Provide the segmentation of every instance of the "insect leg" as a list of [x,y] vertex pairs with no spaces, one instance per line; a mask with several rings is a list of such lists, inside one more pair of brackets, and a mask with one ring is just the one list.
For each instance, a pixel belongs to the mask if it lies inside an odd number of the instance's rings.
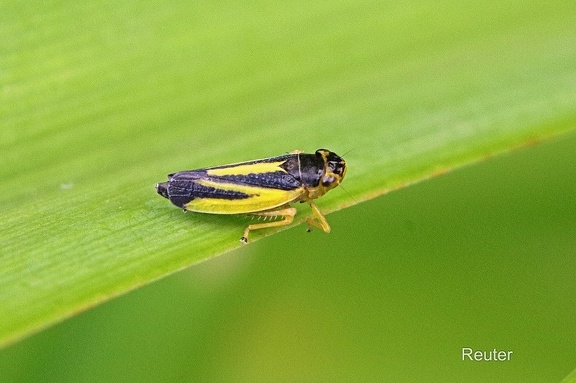
[[308,227],[308,232],[310,232],[313,226],[318,228],[322,230],[326,233],[329,233],[331,230],[330,226],[321,212],[311,199],[306,199],[311,208],[313,213],[314,217],[310,217],[306,220]]
[[248,242],[248,235],[251,230],[288,225],[292,222],[294,217],[297,212],[296,208],[288,207],[280,209],[271,211],[266,211],[262,212],[252,213],[254,215],[266,217],[270,217],[283,216],[284,220],[263,223],[253,224],[250,225],[245,229],[244,234],[240,240],[241,242],[246,243]]

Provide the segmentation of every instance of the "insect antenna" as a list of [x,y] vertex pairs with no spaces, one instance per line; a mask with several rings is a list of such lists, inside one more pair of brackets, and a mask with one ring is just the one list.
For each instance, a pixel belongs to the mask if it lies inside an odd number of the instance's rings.
[[341,155],[340,157],[342,157],[342,158],[351,152],[357,149],[355,148],[351,148],[353,149],[350,149]]
[[352,200],[356,206],[357,205],[360,203],[345,189],[347,188],[345,188],[341,185],[339,185],[339,188],[345,192]]

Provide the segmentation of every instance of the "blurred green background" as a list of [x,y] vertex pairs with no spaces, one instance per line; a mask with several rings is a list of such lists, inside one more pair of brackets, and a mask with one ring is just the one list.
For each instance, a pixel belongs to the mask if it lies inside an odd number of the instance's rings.
[[[152,6],[140,1],[89,1],[1,2],[0,16],[0,345],[5,345],[136,287],[146,286],[0,350],[0,382],[211,381],[383,381],[558,382],[576,367],[575,325],[576,135],[559,135],[576,127],[576,3],[569,1],[367,1],[217,2],[159,1]],[[317,202],[323,211],[340,210],[327,216],[334,232],[307,234],[301,225],[236,250],[246,218],[184,215],[155,194],[152,186],[171,171],[279,154],[292,149],[314,150],[322,146],[346,155],[350,168],[344,184]],[[461,348],[513,350],[510,362],[462,362]],[[478,163],[380,197],[375,196],[473,161]],[[151,284],[155,280],[222,252],[228,253]],[[476,162],[502,152],[506,154],[486,162]],[[254,233],[254,240],[272,232]]]
[[[28,382],[183,381],[300,381],[481,382],[558,382],[574,368],[576,321],[574,275],[576,268],[576,171],[574,165],[576,135],[570,135],[456,171],[330,215],[332,234],[307,233],[302,225],[201,264],[98,307],[0,352],[0,380]],[[513,350],[510,362],[462,362],[461,348]]]

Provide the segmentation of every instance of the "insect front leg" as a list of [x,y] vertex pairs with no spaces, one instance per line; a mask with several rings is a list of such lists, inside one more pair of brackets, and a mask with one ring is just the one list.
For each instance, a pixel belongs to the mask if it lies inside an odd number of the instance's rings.
[[313,226],[318,228],[322,230],[326,233],[329,233],[331,230],[330,226],[321,212],[311,199],[306,199],[311,208],[313,213],[314,217],[307,218],[306,222],[308,226],[307,232],[310,232]]
[[263,223],[253,224],[250,225],[245,229],[244,234],[240,240],[241,242],[246,243],[248,242],[248,233],[252,230],[289,225],[292,221],[297,212],[296,208],[289,207],[285,207],[277,210],[252,213],[254,215],[268,217],[272,217],[283,216],[284,218],[283,220]]

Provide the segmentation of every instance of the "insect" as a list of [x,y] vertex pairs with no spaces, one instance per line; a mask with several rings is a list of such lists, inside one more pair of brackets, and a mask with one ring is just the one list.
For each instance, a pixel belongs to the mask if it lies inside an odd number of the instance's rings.
[[307,218],[308,232],[315,226],[328,234],[331,228],[325,218],[313,201],[341,183],[346,173],[346,161],[335,153],[325,149],[319,149],[313,155],[295,151],[281,156],[206,168],[178,172],[168,175],[168,181],[156,184],[157,193],[168,199],[175,205],[186,211],[214,214],[248,214],[266,218],[283,217],[279,220],[248,225],[240,239],[247,244],[249,232],[253,230],[287,225],[291,223],[297,210],[289,204],[297,202],[307,202],[310,206],[314,217]]

